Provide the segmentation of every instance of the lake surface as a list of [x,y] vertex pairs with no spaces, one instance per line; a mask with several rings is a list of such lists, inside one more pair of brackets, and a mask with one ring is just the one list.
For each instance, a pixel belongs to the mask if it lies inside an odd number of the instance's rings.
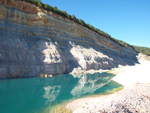
[[0,80],[0,113],[47,113],[56,105],[65,103],[71,100],[91,95],[100,94],[105,94],[106,91],[115,88],[120,87],[121,85],[111,80],[114,75],[106,73],[94,73],[96,74],[75,75],[64,74],[62,75],[57,75],[50,78],[38,78],[40,77],[34,78],[26,78],[18,79]]

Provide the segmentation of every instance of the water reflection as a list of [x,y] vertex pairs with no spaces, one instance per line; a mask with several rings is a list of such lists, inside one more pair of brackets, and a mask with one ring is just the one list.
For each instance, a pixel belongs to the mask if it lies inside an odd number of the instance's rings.
[[[53,76],[52,78],[34,78],[22,79],[4,80],[0,81],[0,107],[1,105],[0,113],[30,113],[45,112],[45,108],[50,108],[50,106],[57,105],[55,104],[61,103],[67,100],[73,99],[93,93],[91,94],[93,94],[102,92],[107,89],[111,89],[113,87],[117,87],[121,86],[119,85],[114,86],[114,84],[115,83],[111,82],[111,79],[114,75],[106,73],[94,73],[96,74],[76,75],[68,75],[70,74]],[[40,111],[42,108],[44,111]]]
[[79,96],[90,93],[93,93],[98,89],[102,87],[108,83],[111,79],[111,78],[114,76],[106,73],[104,75],[104,73],[102,74],[96,73],[92,75],[90,74],[86,74],[81,77],[75,87],[72,89],[71,93],[73,96],[77,96],[81,97]]
[[77,75],[71,76],[73,75],[58,75],[58,76],[53,78],[53,82],[49,82],[49,84],[48,86],[43,88],[45,91],[43,97],[47,99],[46,101],[46,105],[48,103],[53,103],[62,102],[64,100],[68,100],[68,99],[80,97],[84,95],[93,93],[98,89],[99,89],[105,85],[109,83],[109,82],[113,76],[112,74],[104,73],[96,73],[92,75],[91,74]]
[[42,96],[47,99],[46,104],[49,102],[51,103],[56,100],[56,98],[58,95],[60,91],[60,88],[62,87],[58,86],[52,86],[54,87],[50,86],[46,86],[48,87],[44,87],[45,92],[46,93]]

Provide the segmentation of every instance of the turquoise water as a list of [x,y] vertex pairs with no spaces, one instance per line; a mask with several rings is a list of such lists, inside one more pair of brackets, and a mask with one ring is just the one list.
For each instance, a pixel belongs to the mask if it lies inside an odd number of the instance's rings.
[[65,75],[60,75],[54,76],[51,78],[27,78],[17,79],[1,80],[0,83],[0,113],[48,113],[52,107],[53,106],[78,98],[89,95],[93,95],[103,93],[107,90],[109,90],[115,88],[120,87],[120,85],[113,81],[111,81],[111,79],[114,75],[106,73],[94,73],[96,74],[77,75],[75,76],[67,74]]

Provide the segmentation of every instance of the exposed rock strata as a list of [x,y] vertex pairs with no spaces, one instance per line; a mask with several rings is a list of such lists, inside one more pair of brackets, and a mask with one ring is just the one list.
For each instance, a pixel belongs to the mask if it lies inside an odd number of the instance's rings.
[[81,69],[80,74],[83,70],[98,69],[109,69],[115,67],[119,65],[132,65],[137,62],[136,53],[132,48],[128,47],[122,47],[118,44],[107,38],[103,37],[92,31],[65,18],[51,12],[48,12],[32,4],[23,1],[7,0],[0,0],[0,78],[25,77],[38,76],[42,73],[51,74],[57,74],[68,73],[72,72],[76,68]]

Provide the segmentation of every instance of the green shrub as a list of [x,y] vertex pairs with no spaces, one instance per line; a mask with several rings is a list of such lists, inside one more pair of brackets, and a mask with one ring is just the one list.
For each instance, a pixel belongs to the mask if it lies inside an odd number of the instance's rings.
[[72,113],[72,111],[62,107],[63,106],[60,106],[55,108],[51,111],[49,112],[51,113]]
[[133,46],[134,49],[138,52],[143,53],[149,56],[150,56],[150,48],[137,46]]
[[111,90],[107,90],[106,93],[107,94],[112,94],[117,92],[123,89],[124,87],[125,86],[120,86],[122,87],[115,88]]

